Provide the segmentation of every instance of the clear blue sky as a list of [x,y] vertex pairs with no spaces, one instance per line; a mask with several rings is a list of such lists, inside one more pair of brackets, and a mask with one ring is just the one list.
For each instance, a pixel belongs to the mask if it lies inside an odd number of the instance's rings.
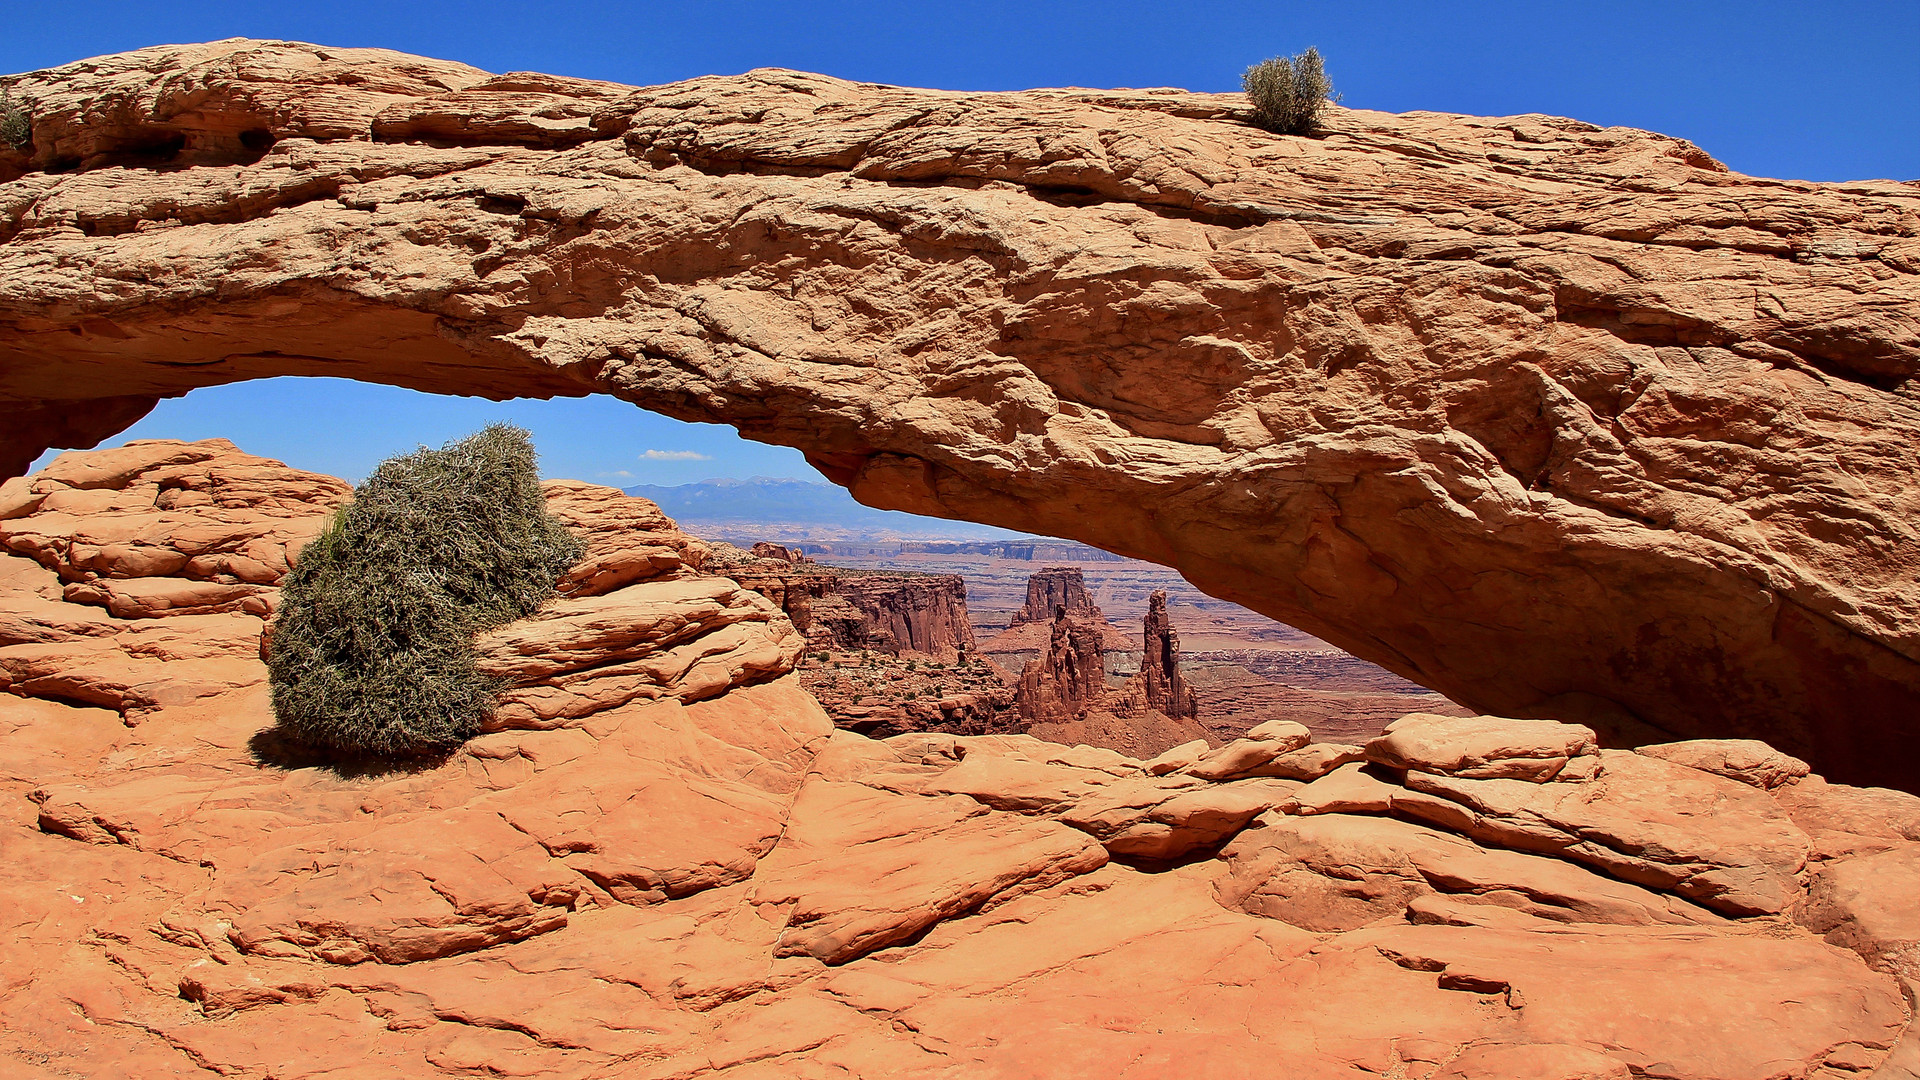
[[[1809,179],[1920,178],[1920,0],[1798,2],[1458,2],[1405,0],[1327,3],[948,0],[944,2],[677,0],[656,3],[354,2],[320,3],[68,3],[10,3],[0,44],[0,71],[23,71],[147,45],[242,36],[390,48],[466,62],[493,71],[534,70],[644,85],[765,66],[800,68],[863,81],[980,90],[1057,86],[1175,86],[1208,91],[1238,89],[1238,73],[1254,61],[1316,45],[1347,105],[1392,111],[1423,109],[1493,115],[1541,112],[1687,137],[1740,172]],[[273,381],[200,391],[162,406],[125,437],[229,437],[250,450],[355,479],[389,453],[440,442],[500,417],[532,428],[550,474],[623,483],[678,483],[716,475],[814,476],[794,451],[743,442],[728,429],[679,424],[609,400],[498,404],[323,381]],[[676,452],[706,459],[658,458]]]

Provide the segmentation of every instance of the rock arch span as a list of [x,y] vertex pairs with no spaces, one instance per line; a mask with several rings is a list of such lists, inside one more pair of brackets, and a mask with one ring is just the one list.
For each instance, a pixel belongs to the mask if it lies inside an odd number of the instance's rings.
[[780,70],[643,89],[525,73],[504,76],[394,53],[239,40],[115,55],[6,80],[33,113],[32,144],[0,154],[0,434],[12,473],[48,445],[86,444],[123,428],[160,397],[257,376],[318,373],[492,397],[609,393],[682,419],[727,422],[753,438],[793,446],[867,504],[1069,537],[1179,568],[1191,581],[1490,712],[1596,721],[1622,739],[1749,734],[1810,758],[1836,780],[1920,783],[1920,394],[1920,188],[1888,182],[1824,185],[1739,177],[1682,140],[1552,118],[1338,112],[1321,138],[1269,136],[1238,120],[1239,97],[1164,90],[967,94],[864,85]]

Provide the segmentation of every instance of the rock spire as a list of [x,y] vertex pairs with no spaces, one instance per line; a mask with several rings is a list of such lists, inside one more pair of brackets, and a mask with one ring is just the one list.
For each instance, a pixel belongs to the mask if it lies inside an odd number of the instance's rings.
[[1179,667],[1180,654],[1178,634],[1167,615],[1167,590],[1155,590],[1150,597],[1149,609],[1144,621],[1143,657],[1139,677],[1146,706],[1169,717],[1192,719],[1196,714],[1196,704]]

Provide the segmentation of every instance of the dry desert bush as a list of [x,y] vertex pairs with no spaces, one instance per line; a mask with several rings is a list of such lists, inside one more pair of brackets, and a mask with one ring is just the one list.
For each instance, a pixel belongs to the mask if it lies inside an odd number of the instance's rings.
[[284,583],[271,641],[270,669],[273,710],[282,728],[306,744],[351,754],[389,757],[448,750],[480,731],[499,689],[476,670],[474,635],[534,613],[553,592],[556,579],[583,554],[582,545],[546,508],[527,431],[497,423],[466,439],[387,460],[362,484],[320,535],[305,547]]
[[1316,128],[1327,104],[1338,99],[1325,72],[1322,58],[1316,48],[1311,47],[1292,57],[1274,57],[1248,68],[1243,77],[1243,85],[1253,107],[1252,123],[1264,129],[1281,134],[1307,135]]

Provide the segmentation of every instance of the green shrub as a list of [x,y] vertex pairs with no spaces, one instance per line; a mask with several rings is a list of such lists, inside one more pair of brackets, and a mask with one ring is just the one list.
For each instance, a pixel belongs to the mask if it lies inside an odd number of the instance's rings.
[[490,714],[499,687],[476,671],[475,634],[532,614],[552,593],[557,577],[584,554],[580,541],[547,512],[527,431],[497,423],[466,439],[390,459],[379,466],[320,534],[304,548],[284,584],[274,625],[269,664],[273,710],[281,726],[302,742],[356,755],[409,756],[450,749],[478,732]]
[[1253,107],[1252,123],[1276,134],[1308,135],[1317,127],[1326,104],[1339,99],[1325,73],[1322,59],[1316,48],[1311,47],[1291,58],[1279,57],[1266,60],[1247,69],[1243,76],[1243,86]]
[[0,87],[0,139],[11,149],[22,150],[30,146],[32,137],[31,118],[27,111],[13,102],[8,89]]

